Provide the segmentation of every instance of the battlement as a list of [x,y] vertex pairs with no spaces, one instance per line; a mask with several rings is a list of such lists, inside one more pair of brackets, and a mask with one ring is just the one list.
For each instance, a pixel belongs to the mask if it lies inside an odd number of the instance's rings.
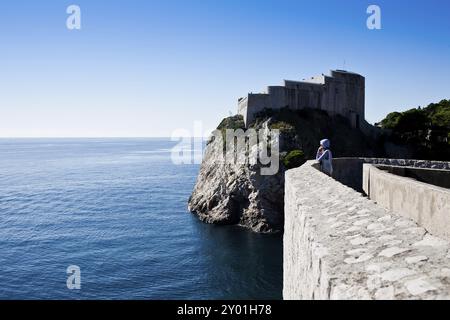
[[284,80],[284,86],[268,86],[265,93],[250,93],[245,97],[238,100],[238,113],[242,115],[246,126],[253,122],[257,114],[265,109],[277,109],[288,108],[294,110],[309,108],[323,110],[332,115],[339,114],[349,119],[354,127],[359,127],[364,122],[365,116],[365,78],[359,74],[342,70],[332,70],[330,77],[324,74],[300,81],[288,80]]

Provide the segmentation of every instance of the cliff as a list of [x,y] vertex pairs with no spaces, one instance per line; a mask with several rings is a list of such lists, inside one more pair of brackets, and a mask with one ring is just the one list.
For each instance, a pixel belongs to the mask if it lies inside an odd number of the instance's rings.
[[[208,142],[196,185],[189,201],[189,210],[197,215],[203,222],[218,224],[238,224],[257,232],[266,233],[280,231],[283,227],[283,213],[284,179],[283,170],[276,175],[262,176],[260,172],[260,165],[251,165],[247,163],[243,165],[231,163],[224,161],[224,152],[222,142],[216,139]],[[239,128],[243,122],[239,116],[225,119],[217,129]],[[270,121],[265,121],[259,127],[267,127]]]
[[[285,109],[278,111],[266,111],[258,115],[256,119],[247,129],[265,130],[272,129],[280,129],[279,152],[279,171],[274,175],[260,175],[261,164],[247,164],[241,165],[224,162],[224,150],[220,139],[212,139],[208,141],[204,157],[196,184],[188,204],[189,211],[197,215],[199,219],[207,223],[218,224],[236,224],[261,233],[279,232],[283,230],[284,222],[284,181],[285,171],[294,167],[298,167],[308,159],[314,158],[320,140],[326,137],[332,141],[332,149],[335,157],[347,157],[351,156],[370,157],[382,156],[385,152],[382,143],[366,136],[358,129],[353,129],[347,119],[339,116],[333,117],[324,112],[316,110],[295,111]],[[244,129],[243,117],[235,116],[223,120],[218,129],[222,131],[226,129]]]

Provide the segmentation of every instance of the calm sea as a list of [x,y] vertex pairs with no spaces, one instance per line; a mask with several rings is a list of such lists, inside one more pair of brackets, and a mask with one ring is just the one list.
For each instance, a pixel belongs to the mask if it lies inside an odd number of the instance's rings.
[[[236,227],[221,227],[203,224],[187,211],[187,201],[196,179],[200,165],[172,165],[170,149],[177,143],[166,139],[2,139],[0,143],[0,299],[277,299],[281,298],[282,282],[282,238],[278,236],[258,235]],[[68,290],[66,282],[68,276],[66,270],[71,264],[81,268],[81,290]]]

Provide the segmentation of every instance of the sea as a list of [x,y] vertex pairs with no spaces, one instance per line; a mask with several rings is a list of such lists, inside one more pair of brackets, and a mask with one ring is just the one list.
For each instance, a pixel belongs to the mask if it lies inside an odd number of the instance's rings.
[[256,234],[238,226],[220,226],[204,224],[187,210],[187,203],[195,183],[200,166],[197,161],[181,164],[174,163],[172,150],[180,142],[165,138],[119,139],[0,139],[0,299],[102,300],[135,299],[143,300],[158,299],[282,299],[282,236]]

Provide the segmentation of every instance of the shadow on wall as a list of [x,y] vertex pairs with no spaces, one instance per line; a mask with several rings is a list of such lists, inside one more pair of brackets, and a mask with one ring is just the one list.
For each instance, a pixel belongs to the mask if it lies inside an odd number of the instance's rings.
[[363,181],[363,164],[366,162],[362,159],[358,158],[338,158],[333,160],[333,178],[343,184],[350,187],[359,192],[363,193],[362,183]]

